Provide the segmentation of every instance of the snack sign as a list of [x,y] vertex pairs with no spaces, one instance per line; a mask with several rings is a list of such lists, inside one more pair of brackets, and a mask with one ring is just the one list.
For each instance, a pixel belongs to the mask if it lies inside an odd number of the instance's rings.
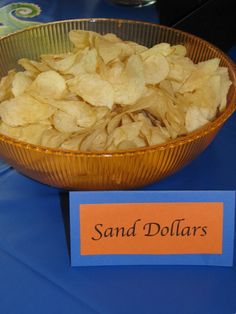
[[233,261],[234,217],[235,193],[231,191],[204,191],[194,192],[186,191],[170,192],[158,191],[118,191],[114,192],[70,192],[71,249],[71,260],[72,266],[101,265],[126,265],[149,264],[171,264],[212,265],[231,266]]

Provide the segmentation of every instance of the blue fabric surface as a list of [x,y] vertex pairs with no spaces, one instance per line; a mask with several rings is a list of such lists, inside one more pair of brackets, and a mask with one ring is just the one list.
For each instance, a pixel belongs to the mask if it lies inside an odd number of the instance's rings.
[[[176,313],[187,314],[227,314],[236,312],[236,266],[227,268],[223,267],[146,266],[98,267],[71,268],[68,245],[68,194],[64,192],[36,182],[20,174],[12,168],[0,173],[0,314],[65,314],[91,314],[95,313],[110,314],[151,313],[170,314]],[[160,182],[144,188],[154,190],[236,190],[236,113],[226,123],[216,138],[203,154],[179,172]],[[158,22],[158,14],[154,6],[146,7],[141,9],[121,7],[110,4],[104,0],[61,0],[57,1],[28,1],[41,5],[42,15],[35,16],[32,21],[42,22],[55,19],[90,17],[110,17],[140,19],[154,22]],[[2,6],[11,1],[0,1]],[[236,58],[232,48],[231,56]]]
[[[18,4],[20,6],[21,3],[31,3],[38,6],[42,11],[33,17],[28,18],[26,14],[19,19],[26,21],[41,22],[48,22],[54,20],[59,20],[79,18],[107,17],[112,18],[122,18],[140,20],[148,21],[152,22],[157,23],[159,19],[159,13],[155,5],[147,6],[141,8],[137,7],[133,7],[116,5],[112,3],[107,0],[79,0],[75,1],[69,0],[68,1],[64,0],[55,1],[43,0],[34,0],[28,1],[14,0],[16,1],[3,0],[0,4],[0,8],[6,7],[14,3]],[[15,8],[11,13],[16,17]],[[8,12],[12,9],[9,7]]]
[[22,313],[29,314],[35,306],[34,313],[101,313],[105,314],[136,313],[181,313],[185,314],[200,313],[205,314],[214,313],[218,314],[235,312],[236,304],[235,294],[236,288],[236,269],[220,267],[183,267],[179,266],[93,267],[71,268],[64,226],[63,211],[67,209],[63,199],[67,195],[57,190],[35,182],[21,175],[14,170],[10,170],[0,177],[0,182],[2,187],[0,197],[0,312],[8,314]]

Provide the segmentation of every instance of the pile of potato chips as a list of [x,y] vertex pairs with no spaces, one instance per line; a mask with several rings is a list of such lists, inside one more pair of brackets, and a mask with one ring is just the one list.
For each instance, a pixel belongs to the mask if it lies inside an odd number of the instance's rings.
[[92,31],[74,30],[69,33],[69,37],[74,46],[74,51],[62,54],[41,55],[39,62],[23,58],[18,61],[24,70],[17,72],[13,69],[0,81],[0,133],[29,143],[51,147],[82,151],[119,150],[141,147],[164,143],[197,129],[212,120],[225,108],[227,95],[231,83],[227,68],[219,66],[220,60],[216,58],[195,64],[186,56],[186,48],[181,45],[172,46],[167,43],[161,43],[149,48],[130,41],[123,41],[114,34],[101,35]]

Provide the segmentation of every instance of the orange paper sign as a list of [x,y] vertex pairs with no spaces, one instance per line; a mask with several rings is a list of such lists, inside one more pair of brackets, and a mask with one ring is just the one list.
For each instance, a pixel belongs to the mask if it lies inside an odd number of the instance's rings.
[[223,203],[219,202],[184,202],[182,203],[132,203],[100,204],[80,204],[80,241],[81,255],[125,254],[222,254],[223,210]]

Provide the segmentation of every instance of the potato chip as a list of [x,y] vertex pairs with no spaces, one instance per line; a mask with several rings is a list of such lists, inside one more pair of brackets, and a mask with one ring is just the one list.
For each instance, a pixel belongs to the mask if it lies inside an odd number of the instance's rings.
[[96,72],[97,64],[97,51],[93,48],[94,49],[85,48],[77,57],[76,62],[74,62],[74,64],[70,65],[72,66],[63,72],[67,74],[73,74],[71,75],[77,76],[81,74],[85,74],[88,73],[92,74]]
[[198,89],[193,93],[187,93],[186,92],[185,97],[189,102],[189,104],[194,106],[207,108],[206,112],[208,113],[206,117],[205,116],[206,119],[211,120],[215,117],[217,110],[217,108],[221,100],[221,96],[219,92],[220,90],[220,83],[221,85],[220,76],[218,75],[212,75],[202,87]]
[[139,136],[138,136],[132,140],[125,140],[121,142],[117,145],[116,149],[123,150],[135,148],[141,147],[145,147],[147,144],[145,140]]
[[45,126],[45,124],[41,124],[39,123],[37,124],[32,124],[20,127],[21,132],[18,138],[18,139],[26,142],[29,143],[37,145],[41,143],[42,136],[46,129],[47,130],[51,129],[51,126]]
[[185,121],[185,125],[188,132],[191,132],[201,127],[210,121],[205,118],[204,110],[200,110],[202,109],[196,106],[190,106],[186,113]]
[[82,101],[76,100],[78,101],[70,100],[71,101],[65,100],[48,100],[49,104],[53,106],[67,114],[73,117],[77,126],[88,128],[92,126],[96,121],[97,115],[96,109],[92,107],[88,104]]
[[105,64],[101,57],[98,54],[97,60],[97,64],[96,73],[99,74],[102,79],[106,79],[107,66]]
[[58,131],[67,133],[68,132],[75,132],[79,130],[79,128],[76,122],[76,118],[75,117],[60,110],[57,110],[53,116],[53,120],[52,122],[54,126]]
[[175,45],[171,46],[171,50],[172,52],[170,53],[183,57],[185,57],[187,53],[187,50],[185,46],[183,45],[177,44],[179,45]]
[[173,109],[175,110],[168,110],[166,114],[166,116],[163,120],[163,122],[165,126],[172,138],[176,138],[176,137],[181,135],[186,134],[186,129],[184,124],[185,122],[185,116],[181,111],[176,108]]
[[168,132],[165,127],[157,126],[158,127],[151,126],[147,123],[144,123],[142,127],[141,131],[147,141],[148,145],[153,145],[162,144],[166,142],[166,141],[170,139],[170,136]]
[[38,70],[39,72],[43,72],[51,70],[51,68],[46,64],[42,62],[40,62],[33,60],[29,60],[30,64],[34,66],[34,68]]
[[140,121],[138,122],[134,122],[127,124],[121,126],[114,129],[108,137],[107,145],[108,147],[112,144],[116,145],[115,146],[119,145],[122,141],[129,140],[127,141],[132,141],[139,136],[140,131],[143,123]]
[[144,109],[148,108],[154,104],[156,103],[152,100],[154,100],[153,95],[155,91],[153,88],[147,88],[143,94],[134,104],[125,106],[123,110],[123,112],[131,112],[140,111]]
[[[173,89],[177,92],[179,88],[187,78],[187,76],[188,78],[194,69],[195,71],[195,66],[193,62],[188,58],[186,57],[182,57],[178,55],[170,55],[166,58],[169,64],[169,72],[167,78],[167,79],[172,81],[171,82],[172,84],[179,83],[177,86],[179,87]],[[174,84],[173,87],[175,87]]]
[[114,131],[117,127],[121,126],[122,116],[125,114],[123,113],[119,114],[114,114],[110,116],[110,119],[107,125],[107,131],[109,135],[112,131]]
[[160,54],[156,54],[154,55],[148,56],[144,61],[144,70],[145,80],[146,84],[153,84],[153,85],[157,84],[163,80],[165,80],[169,72],[169,65],[165,57]]
[[93,151],[104,150],[107,140],[107,134],[105,128],[105,126],[100,126],[100,127],[96,129],[83,140],[80,146],[80,150],[83,151]]
[[[81,100],[80,96],[79,98],[77,94],[72,92],[67,88],[64,94],[63,95],[63,100],[68,101],[76,101]],[[71,79],[70,77],[69,81]]]
[[35,145],[40,144],[42,135],[46,128],[51,128],[49,125],[46,127],[45,124],[37,123],[39,124],[31,124],[24,126],[16,127],[12,127],[7,124],[6,125],[3,121],[2,124],[0,121],[0,133],[28,143],[35,144]]
[[31,74],[31,76],[35,77],[36,76],[40,73],[39,69],[32,64],[31,60],[30,60],[26,58],[22,58],[18,60],[18,64],[22,66],[25,70]]
[[151,56],[156,55],[168,56],[172,51],[171,47],[169,43],[160,43],[156,45],[155,45],[149,49],[145,51],[140,54],[143,60]]
[[13,127],[4,122],[0,120],[0,133],[13,138],[18,139],[19,139],[21,133],[21,129],[18,127]]
[[[124,150],[132,148],[136,148],[138,147],[135,142],[136,141],[127,140],[123,140],[125,141],[121,141],[115,148],[117,150],[117,149],[120,150]],[[114,148],[112,149],[113,151],[114,149]]]
[[2,102],[0,106],[0,116],[2,120],[6,123],[11,126],[18,126],[25,125],[31,123],[35,123],[46,119],[51,116],[55,112],[55,108],[47,104],[38,101],[30,95],[24,94],[14,98]]
[[144,46],[132,41],[126,41],[127,44],[133,49],[135,54],[140,54],[148,50],[149,49],[145,46]]
[[162,80],[159,85],[160,89],[165,92],[171,97],[174,98],[175,95],[173,87],[170,81],[166,79],[167,80]]
[[[204,95],[209,98],[208,100],[208,104],[205,105],[209,107],[217,108],[220,103],[221,99],[221,94],[219,93],[221,86],[221,77],[218,75],[212,75],[209,79],[205,85],[202,89],[202,92],[206,94]],[[212,118],[214,118],[213,115]]]
[[100,57],[101,57],[105,64],[107,64],[112,61],[119,58],[119,57],[121,53],[121,47],[117,46],[119,45],[114,45],[114,43],[105,38],[101,36],[97,36],[95,40],[95,47]]
[[[156,125],[160,125],[160,122],[165,125],[168,130],[174,139],[176,136],[185,132],[184,123],[184,113],[181,108],[175,106],[171,98],[164,92],[160,89],[152,89],[146,99],[146,101],[150,106],[144,110],[148,112],[157,119]],[[143,100],[145,103],[145,98]],[[154,120],[153,123],[154,125]]]
[[12,83],[16,74],[17,73],[13,70],[12,70],[8,72],[7,76],[1,78],[0,85],[0,102],[8,99],[12,96],[12,92],[11,87],[12,89]]
[[62,98],[66,90],[66,84],[64,78],[58,73],[55,71],[51,70],[49,71],[43,72],[39,74],[31,85],[30,90],[44,97],[49,97],[54,99],[58,99]]
[[83,134],[78,134],[65,140],[60,146],[61,148],[71,150],[79,150],[80,148],[80,146],[85,137],[89,134],[86,133],[81,133]]
[[91,31],[77,30],[73,30],[69,32],[69,38],[76,48],[81,49],[85,49],[83,48],[89,47],[93,44],[94,40],[97,36],[100,36],[96,33]]
[[70,133],[62,133],[54,129],[48,129],[50,130],[45,130],[42,135],[41,142],[40,144],[44,146],[58,148],[56,147],[60,147],[63,142],[70,136]]
[[164,118],[168,109],[168,106],[171,106],[172,103],[170,99],[159,89],[149,89],[149,95],[148,93],[146,97],[143,97],[142,102],[147,105],[146,108],[150,113],[158,119],[161,120]]
[[161,128],[156,127],[151,129],[151,136],[149,141],[149,145],[155,145],[162,144],[169,140],[170,138],[168,131],[165,129],[167,131],[163,132],[164,128],[159,129]]
[[112,33],[106,33],[106,34],[102,36],[104,38],[110,41],[111,42],[115,43],[119,42],[123,42],[122,41],[116,34]]
[[31,85],[32,81],[32,79],[25,73],[27,72],[17,72],[14,77],[14,78],[12,82],[12,92],[15,97],[22,95],[27,89]]
[[192,95],[192,93],[188,94],[188,93],[183,94],[177,93],[176,92],[173,99],[174,103],[181,109],[179,110],[182,110],[185,114],[187,110],[191,104],[190,100],[188,96],[188,95]]
[[126,115],[125,113],[122,117],[121,122],[122,120],[122,125],[124,125],[134,122],[133,118],[132,117],[128,112]]
[[176,82],[178,81],[171,80],[170,83],[171,81],[171,85],[173,90],[176,96],[176,94],[179,94],[179,91],[182,85],[182,83],[180,82]]
[[202,62],[200,62],[187,78],[182,85],[179,90],[180,93],[192,92],[196,90],[197,89],[202,88],[204,84],[205,84],[218,68],[219,64],[219,59],[216,58]]
[[65,54],[61,54],[57,55],[51,54],[41,55],[41,59],[48,65],[51,67],[47,70],[51,69],[50,68],[61,73],[65,73],[68,69],[72,67],[75,62],[78,55],[78,53],[67,53]]
[[128,44],[119,40],[114,41],[114,38],[110,39],[112,37],[110,36],[97,36],[95,40],[95,47],[100,57],[101,57],[105,64],[107,64],[112,61],[119,59],[123,61],[126,58],[134,54],[134,49]]
[[133,47],[128,44],[124,42],[121,42],[114,44],[121,49],[121,54],[120,52],[119,58],[121,61],[125,61],[128,57],[133,56],[135,51]]
[[117,60],[104,67],[103,68],[101,71],[101,76],[110,83],[113,84],[119,84],[121,79],[122,73],[124,72],[125,68],[125,64],[119,60]]
[[220,76],[220,101],[219,110],[222,111],[225,109],[227,102],[227,95],[230,87],[232,83],[230,80],[228,72],[228,69],[225,67],[220,67],[222,68],[218,68],[217,74],[221,75]]
[[207,74],[214,74],[217,70],[219,66],[220,62],[220,59],[218,58],[212,58],[214,59],[210,59],[205,61],[199,62],[196,66],[197,68],[201,70]]
[[101,121],[104,117],[105,118],[109,111],[110,110],[106,107],[95,107],[94,110],[95,108],[96,119],[97,121]]
[[140,112],[132,114],[132,116],[135,122],[136,121],[141,121],[143,122],[143,126],[147,126],[148,127],[153,126],[153,125],[151,121],[144,110],[143,110]]
[[[48,65],[43,62],[39,62],[34,60],[31,60],[26,58],[22,58],[18,60],[18,64],[20,65],[24,68],[28,75],[34,78],[41,72],[45,72],[46,71],[51,70],[51,69]],[[41,57],[42,59],[42,56]]]
[[210,77],[210,75],[205,73],[204,74],[202,70],[196,69],[190,75],[180,87],[178,90],[178,92],[183,94],[186,93],[194,92],[196,90],[202,88],[204,84]]
[[120,114],[116,114],[114,113],[111,115],[106,127],[107,129],[107,133],[109,134],[113,132],[116,128],[120,126],[134,121],[134,119],[132,119],[130,114],[125,112],[121,112]]
[[114,92],[114,102],[121,105],[129,105],[133,104],[141,97],[145,90],[145,86],[144,67],[140,57],[135,55],[133,55],[128,59],[124,70],[120,77],[119,82],[113,84]]
[[114,101],[114,92],[111,84],[103,79],[97,74],[85,74],[77,77],[67,83],[70,91],[74,92],[90,104],[94,106],[105,106],[109,108],[112,108]]

